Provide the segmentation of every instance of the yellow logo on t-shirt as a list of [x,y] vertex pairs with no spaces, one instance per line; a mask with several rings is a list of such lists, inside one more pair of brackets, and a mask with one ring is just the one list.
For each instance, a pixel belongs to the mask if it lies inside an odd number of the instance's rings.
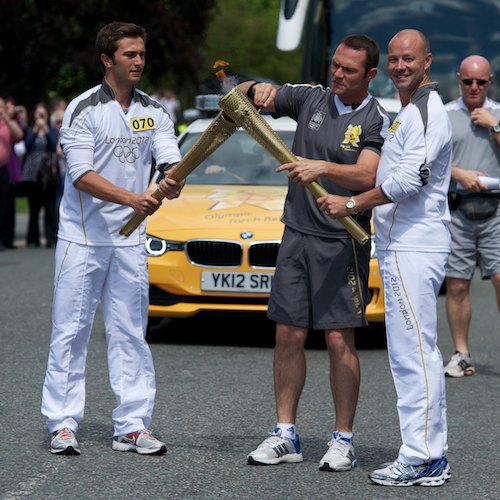
[[345,138],[344,136],[343,144],[350,144],[356,148],[359,144],[360,140],[359,138],[362,132],[361,126],[359,125],[354,126],[350,123],[345,133]]
[[134,117],[130,118],[130,122],[131,128],[133,132],[137,132],[147,130],[155,129],[156,125],[153,117],[150,115],[145,117]]
[[388,129],[389,132],[394,133],[401,124],[401,121],[398,119],[396,119]]
[[362,133],[362,129],[360,125],[355,125],[349,124],[347,129],[345,132],[344,140],[342,142],[340,146],[344,151],[348,151],[352,152],[356,151],[359,146],[360,141],[360,137]]

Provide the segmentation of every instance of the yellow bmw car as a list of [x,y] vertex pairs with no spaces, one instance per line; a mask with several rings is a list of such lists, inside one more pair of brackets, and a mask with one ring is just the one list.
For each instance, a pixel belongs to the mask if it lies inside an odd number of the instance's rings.
[[[277,255],[284,226],[280,221],[287,189],[287,177],[285,173],[276,174],[277,161],[249,135],[243,129],[239,129],[187,177],[185,188],[179,198],[164,203],[159,210],[147,220],[147,246],[150,282],[150,296],[149,317],[151,326],[164,317],[188,317],[207,312],[265,313],[271,288]],[[376,259],[371,258],[369,284],[371,298],[366,311],[369,322],[380,323],[384,322],[383,292]],[[183,156],[211,123],[211,119],[199,119],[191,124],[179,138],[179,145]],[[288,118],[274,119],[264,114],[264,117],[290,148],[297,123]]]

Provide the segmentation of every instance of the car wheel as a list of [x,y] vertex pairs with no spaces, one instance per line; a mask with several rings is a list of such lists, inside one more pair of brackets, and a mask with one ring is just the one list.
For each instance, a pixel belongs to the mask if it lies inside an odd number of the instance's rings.
[[146,340],[149,341],[153,340],[157,332],[157,330],[160,324],[163,319],[162,317],[148,317],[148,322],[146,330]]
[[372,323],[365,327],[355,329],[355,343],[357,349],[385,349],[387,346],[386,338],[385,323],[381,322],[382,323]]

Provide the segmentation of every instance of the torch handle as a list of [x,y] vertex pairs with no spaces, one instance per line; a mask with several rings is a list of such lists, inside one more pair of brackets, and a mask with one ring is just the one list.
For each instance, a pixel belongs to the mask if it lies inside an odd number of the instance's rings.
[[[365,244],[369,240],[369,236],[363,228],[351,217],[347,216],[348,217],[340,217],[337,219],[358,243]],[[328,192],[318,183],[316,181],[306,184],[306,186],[316,199],[320,197],[328,195]]]
[[[144,220],[148,216],[137,212],[134,212],[132,216],[120,230],[120,235],[128,237]],[[150,195],[160,201],[164,198],[164,195],[157,189]]]

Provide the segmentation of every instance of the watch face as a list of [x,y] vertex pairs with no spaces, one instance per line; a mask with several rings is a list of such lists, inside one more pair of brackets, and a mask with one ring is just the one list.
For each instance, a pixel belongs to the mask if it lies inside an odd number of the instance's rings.
[[355,201],[351,199],[350,199],[348,200],[347,200],[346,204],[346,208],[349,209],[353,209],[355,206]]
[[492,127],[493,132],[495,133],[499,133],[500,131],[500,123],[496,124],[496,125]]

